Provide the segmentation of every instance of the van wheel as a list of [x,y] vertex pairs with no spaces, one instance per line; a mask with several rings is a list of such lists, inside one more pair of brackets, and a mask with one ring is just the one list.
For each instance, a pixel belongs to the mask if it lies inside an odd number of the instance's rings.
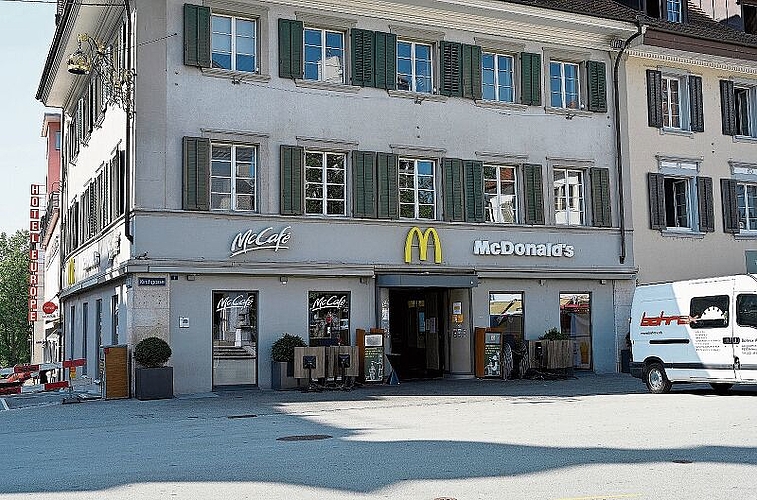
[[672,385],[665,373],[663,366],[659,363],[652,363],[647,366],[644,377],[645,383],[649,391],[656,394],[667,393],[670,391]]
[[717,394],[723,395],[727,394],[733,385],[734,384],[726,383],[711,383],[710,385]]

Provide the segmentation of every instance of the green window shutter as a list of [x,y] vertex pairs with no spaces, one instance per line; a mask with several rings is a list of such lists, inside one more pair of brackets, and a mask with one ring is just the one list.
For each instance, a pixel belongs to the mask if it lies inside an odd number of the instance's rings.
[[483,161],[467,160],[463,162],[465,177],[465,220],[468,222],[485,222],[484,197]]
[[399,197],[398,178],[399,160],[397,155],[389,153],[377,153],[377,216],[382,219],[399,219]]
[[647,93],[648,115],[648,124],[650,127],[661,128],[663,125],[662,102],[662,76],[660,71],[652,70],[646,70]]
[[352,84],[358,86],[371,87],[375,86],[374,69],[375,34],[373,31],[360,29],[352,29],[350,33],[351,37],[351,48]]
[[462,44],[462,85],[463,97],[476,100],[482,98],[482,72],[481,68],[482,52],[481,46]]
[[279,46],[279,74],[280,78],[295,79],[303,78],[303,42],[304,26],[302,21],[283,19],[279,19],[278,24]]
[[605,63],[596,61],[587,61],[588,99],[588,110],[594,112],[607,112],[606,68]]
[[211,8],[198,5],[188,4],[184,4],[184,64],[189,66],[206,67],[211,67]]
[[375,87],[390,90],[396,89],[396,49],[397,39],[395,34],[382,32],[375,32],[374,71],[374,77]]
[[704,232],[714,232],[714,218],[713,183],[712,178],[706,177],[697,177],[697,192],[699,217],[699,231]]
[[297,146],[291,146],[281,145],[280,150],[280,215],[302,215],[303,211],[304,185],[303,187],[304,165],[304,148]]
[[537,225],[541,225],[545,224],[544,208],[542,166],[538,164],[524,164],[525,211],[524,220],[525,224]]
[[376,152],[356,151],[352,153],[353,201],[353,216],[364,218],[376,218],[376,187],[375,176]]
[[[208,139],[192,137],[183,137],[183,210],[209,211],[209,186],[210,143]],[[119,207],[119,214],[122,212]]]
[[440,69],[440,88],[439,93],[442,95],[460,97],[462,96],[462,72],[461,68],[462,58],[462,45],[456,42],[442,41],[440,44],[441,62]]
[[649,211],[650,215],[650,229],[661,230],[667,228],[666,220],[665,205],[664,182],[664,175],[650,172],[648,176]]
[[521,53],[521,102],[526,105],[541,106],[541,54]]
[[463,186],[464,182],[463,167],[463,161],[459,159],[449,158],[445,158],[442,163],[443,167],[444,201],[444,220],[449,221],[456,221],[460,222],[465,220],[464,205],[464,193]]
[[722,134],[731,136],[736,135],[736,115],[735,104],[734,85],[733,81],[727,80],[720,80],[721,107],[722,125]]
[[704,132],[703,96],[702,93],[702,77],[690,75],[689,78],[690,115],[691,116],[690,120],[691,130],[694,132]]
[[736,234],[740,232],[739,221],[739,215],[737,197],[737,182],[732,179],[721,179],[721,186],[724,232],[729,233]]
[[590,169],[591,188],[592,198],[593,224],[596,227],[612,227],[611,206],[609,168],[599,168],[595,167]]

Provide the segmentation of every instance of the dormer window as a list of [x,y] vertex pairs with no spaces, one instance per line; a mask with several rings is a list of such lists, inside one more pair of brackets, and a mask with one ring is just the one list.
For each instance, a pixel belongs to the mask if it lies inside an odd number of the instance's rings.
[[682,0],[666,0],[666,5],[667,21],[679,23],[682,22]]

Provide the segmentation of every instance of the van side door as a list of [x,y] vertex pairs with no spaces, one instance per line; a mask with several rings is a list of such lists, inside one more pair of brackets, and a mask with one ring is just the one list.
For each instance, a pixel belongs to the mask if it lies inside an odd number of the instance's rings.
[[692,297],[690,303],[690,318],[689,327],[697,362],[692,365],[692,378],[698,378],[708,380],[736,380],[734,361],[733,328],[731,326],[730,313],[731,295],[723,295],[698,296]]
[[740,380],[747,381],[757,380],[757,293],[736,293],[736,320],[734,326],[734,354],[736,362],[737,376]]

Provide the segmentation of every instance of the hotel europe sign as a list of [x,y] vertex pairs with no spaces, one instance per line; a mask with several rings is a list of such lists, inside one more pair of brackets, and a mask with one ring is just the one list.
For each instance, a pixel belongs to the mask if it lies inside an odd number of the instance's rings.
[[[527,257],[572,258],[575,254],[575,249],[573,245],[563,243],[551,242],[541,243],[509,241],[510,240],[494,241],[478,239],[473,242],[472,254],[483,256],[520,256]],[[404,254],[405,263],[411,263],[413,258],[413,248],[416,241],[418,248],[418,260],[423,261],[429,261],[429,245],[433,243],[434,253],[434,262],[438,264],[442,263],[442,246],[440,236],[435,228],[427,228],[423,231],[418,227],[413,227],[408,232],[405,239]]]

